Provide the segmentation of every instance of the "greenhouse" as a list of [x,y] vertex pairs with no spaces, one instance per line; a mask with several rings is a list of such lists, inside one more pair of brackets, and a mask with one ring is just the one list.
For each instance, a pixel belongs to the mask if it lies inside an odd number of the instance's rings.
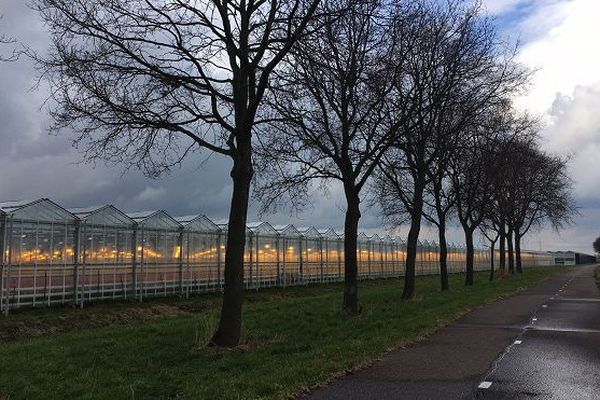
[[[228,221],[214,221],[203,215],[174,217],[162,210],[126,213],[110,205],[86,208],[64,208],[48,199],[0,203],[0,249],[2,257],[0,308],[7,313],[11,308],[45,306],[70,303],[82,306],[87,302],[105,299],[145,298],[163,296],[187,296],[197,293],[222,290]],[[344,276],[344,256],[343,235],[331,228],[297,227],[290,224],[274,226],[266,222],[247,223],[247,237],[244,260],[245,288],[254,289],[276,286],[306,285],[310,283],[342,281]],[[402,238],[361,233],[358,237],[358,272],[361,280],[403,276],[407,245]],[[417,274],[437,274],[439,270],[438,247],[435,242],[423,241],[418,244]],[[450,243],[448,258],[449,272],[463,272],[465,263],[465,248]],[[550,253],[523,251],[523,262],[525,266],[548,265],[554,260]],[[490,261],[489,249],[476,249],[475,268],[479,270],[487,269]]]

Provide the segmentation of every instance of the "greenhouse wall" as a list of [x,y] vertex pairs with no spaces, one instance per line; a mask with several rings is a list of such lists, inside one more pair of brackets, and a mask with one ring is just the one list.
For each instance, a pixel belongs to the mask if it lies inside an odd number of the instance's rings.
[[[172,217],[163,211],[124,213],[112,206],[83,209],[66,209],[47,199],[40,199],[35,201],[0,203],[0,245],[2,265],[0,277],[0,308],[5,313],[14,308],[48,306],[55,304],[74,304],[81,306],[88,302],[111,299],[143,299],[152,297],[183,296],[222,290],[226,235],[226,221],[214,222],[204,216]],[[265,222],[248,224],[244,269],[245,285],[247,289],[290,286],[343,281],[344,275],[343,237],[331,229],[297,228],[291,225],[273,227]],[[358,238],[358,273],[360,279],[376,279],[404,276],[406,244],[402,238],[371,236],[361,233]],[[438,245],[434,242],[423,241],[418,244],[417,275],[431,275],[439,273]],[[448,268],[451,273],[465,272],[465,247],[451,243],[448,247]],[[523,250],[522,257],[525,267],[549,265],[553,262],[552,254]],[[490,249],[477,248],[475,256],[475,270],[488,270],[490,262]]]

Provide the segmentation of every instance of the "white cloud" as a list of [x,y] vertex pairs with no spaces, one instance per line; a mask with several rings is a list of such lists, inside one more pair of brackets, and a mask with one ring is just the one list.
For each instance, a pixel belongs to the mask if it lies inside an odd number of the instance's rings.
[[581,216],[576,218],[574,225],[559,233],[547,228],[539,232],[531,232],[524,246],[534,249],[542,248],[551,250],[568,249],[590,252],[592,240],[600,233],[600,50],[596,40],[600,35],[600,25],[597,20],[600,15],[600,0],[560,0],[555,1],[537,1],[535,8],[518,24],[525,40],[518,59],[526,65],[537,70],[528,95],[517,100],[517,105],[543,115],[546,126],[542,133],[545,148],[551,151],[572,156],[569,168],[575,183],[574,195],[580,207]]
[[519,5],[530,2],[532,0],[488,0],[484,2],[484,6],[487,11],[490,15],[501,15],[515,10]]
[[519,58],[521,62],[530,67],[538,70],[535,75],[530,93],[524,98],[518,103],[536,112],[544,112],[550,108],[557,94],[571,95],[577,86],[592,85],[600,82],[600,47],[596,41],[600,34],[600,25],[597,20],[600,15],[600,0],[574,0],[556,2],[539,6],[520,26],[525,35],[529,35],[533,29],[539,32],[534,38],[523,46]]

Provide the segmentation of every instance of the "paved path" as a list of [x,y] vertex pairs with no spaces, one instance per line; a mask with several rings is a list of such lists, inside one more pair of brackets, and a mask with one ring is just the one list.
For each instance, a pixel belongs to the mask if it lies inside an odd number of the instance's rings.
[[327,399],[474,399],[600,399],[600,293],[593,278],[593,265],[577,268],[504,300],[480,307],[416,345],[389,353],[371,367],[348,376],[330,385],[310,393],[306,398],[314,400]]

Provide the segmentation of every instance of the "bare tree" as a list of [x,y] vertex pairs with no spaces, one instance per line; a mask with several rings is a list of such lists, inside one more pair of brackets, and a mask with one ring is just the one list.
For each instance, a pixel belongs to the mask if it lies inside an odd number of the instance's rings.
[[492,206],[488,208],[488,214],[486,218],[486,227],[496,231],[500,240],[500,275],[505,277],[506,267],[506,256],[505,245],[508,244],[509,273],[514,273],[515,261],[513,243],[514,228],[513,217],[517,204],[517,188],[520,183],[520,174],[523,157],[520,150],[534,144],[537,136],[538,128],[537,120],[525,113],[519,113],[507,108],[498,115],[498,128],[501,133],[495,140],[494,162],[497,167],[496,172],[492,177],[493,187]]
[[[449,281],[447,263],[448,249],[446,235],[446,228],[448,220],[455,208],[455,194],[453,190],[451,182],[447,175],[447,161],[453,152],[452,148],[447,146],[442,145],[445,149],[439,152],[439,159],[431,167],[428,172],[430,183],[425,191],[424,206],[423,216],[426,220],[437,227],[438,233],[439,248],[440,280],[441,290],[445,291],[449,290]],[[456,138],[459,135],[451,135]]]
[[516,171],[515,178],[511,183],[513,187],[513,205],[509,217],[510,224],[514,233],[514,239],[516,272],[523,273],[521,254],[521,241],[524,235],[533,227],[538,227],[547,222],[558,231],[571,221],[573,216],[578,214],[572,194],[573,183],[567,171],[568,159],[546,153],[540,149],[538,144],[534,141],[517,143],[514,154],[518,157],[513,164]]
[[489,132],[494,130],[494,118],[490,116],[479,126],[475,125],[471,127],[472,132],[469,145],[463,148],[453,162],[451,176],[456,195],[457,215],[465,235],[466,251],[466,264],[465,285],[470,286],[474,284],[474,233],[488,214],[488,210],[492,206],[493,180],[494,172],[497,166],[493,162],[493,143]]
[[[307,193],[313,182],[320,182],[323,186],[332,181],[340,182],[343,188],[347,206],[344,227],[344,246],[345,280],[343,307],[348,313],[355,314],[359,312],[357,288],[357,236],[360,217],[361,193],[367,184],[380,158],[389,146],[403,113],[390,114],[388,100],[402,67],[406,44],[410,42],[404,38],[410,10],[400,6],[390,10],[382,2],[370,0],[328,0],[323,2],[324,14],[329,14],[330,9],[347,9],[343,15],[326,17],[321,27],[314,36],[300,41],[293,51],[289,61],[278,75],[278,86],[270,99],[271,113],[264,118],[271,120],[269,126],[261,136],[257,169],[260,180],[255,191],[267,210],[285,203],[299,209],[307,204]],[[392,13],[396,18],[395,25],[390,23]],[[395,120],[389,126],[381,122]]]
[[489,281],[493,281],[495,276],[495,245],[499,238],[500,234],[498,230],[489,219],[484,219],[479,227],[482,234],[490,243],[490,270]]
[[233,163],[231,173],[233,188],[229,218],[225,266],[225,287],[220,322],[211,343],[221,346],[236,346],[240,341],[243,290],[243,260],[247,212],[252,176],[252,139],[262,101],[269,88],[271,76],[313,19],[319,0],[172,0],[34,0],[33,4],[49,27],[52,43],[49,55],[38,59],[41,71],[52,87],[54,129],[70,128],[78,134],[74,143],[84,148],[86,160],[102,159],[140,168],[151,177],[157,177],[179,163],[194,150],[203,149],[229,157]]
[[[421,32],[409,55],[409,71],[406,78],[399,82],[404,88],[395,92],[406,94],[397,104],[413,104],[414,111],[406,121],[402,135],[398,135],[395,146],[382,157],[377,180],[377,196],[380,200],[384,215],[389,216],[406,212],[410,217],[410,228],[407,241],[406,272],[402,299],[412,299],[415,295],[415,273],[417,244],[425,202],[425,194],[427,186],[434,184],[433,191],[440,195],[452,161],[459,153],[457,147],[464,146],[472,132],[469,128],[482,110],[497,102],[504,102],[503,98],[517,89],[525,82],[526,73],[513,62],[514,52],[508,52],[496,35],[495,27],[481,14],[480,3],[465,8],[463,2],[449,1],[445,3],[425,3],[426,10],[420,20]],[[437,223],[441,224],[440,239],[444,238],[446,210],[439,204],[441,213],[436,218]],[[442,288],[447,287],[446,274],[442,273]]]

